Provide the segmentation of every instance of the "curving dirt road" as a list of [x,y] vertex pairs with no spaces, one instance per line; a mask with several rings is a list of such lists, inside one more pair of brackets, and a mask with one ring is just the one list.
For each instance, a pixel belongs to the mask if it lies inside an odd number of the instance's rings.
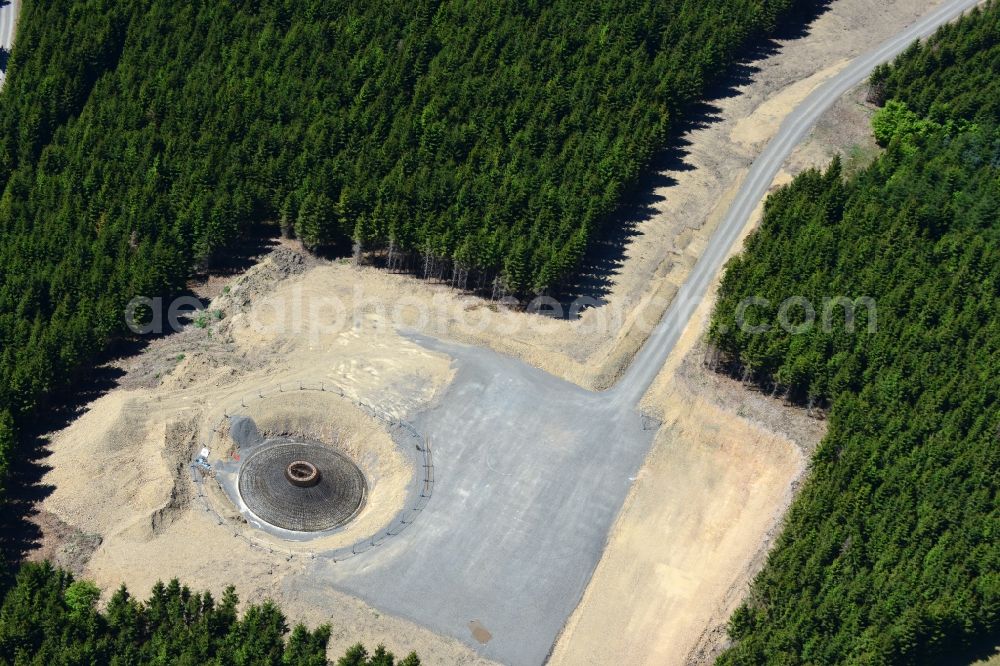
[[688,280],[620,382],[607,392],[595,393],[488,350],[417,338],[425,346],[451,355],[458,370],[455,378],[437,405],[414,420],[435,448],[436,492],[415,527],[364,557],[333,564],[317,561],[300,596],[323,595],[323,580],[377,607],[468,643],[484,656],[508,664],[542,664],[565,621],[579,601],[604,548],[608,532],[649,449],[654,431],[646,429],[635,407],[657,375],[784,160],[828,107],[867,76],[871,69],[979,1],[955,0],[939,8],[870,52],[858,58],[817,89],[791,113],[753,165],[729,211]]
[[[450,355],[457,373],[436,405],[411,419],[434,448],[435,493],[412,527],[359,557],[340,562],[308,558],[280,579],[267,556],[240,562],[231,536],[199,513],[179,517],[170,535],[152,538],[115,527],[88,573],[101,582],[116,581],[135,575],[188,572],[187,580],[250,581],[249,588],[271,592],[281,584],[281,601],[344,620],[334,630],[354,639],[370,609],[352,610],[335,589],[360,598],[388,615],[406,618],[441,635],[455,637],[486,658],[509,664],[542,664],[586,588],[606,546],[610,530],[649,451],[655,433],[635,409],[660,370],[786,156],[824,110],[876,65],[977,1],[958,0],[945,4],[872,52],[855,60],[797,106],[751,168],[730,210],[663,319],[618,384],[604,393],[593,392],[490,350],[418,338],[421,344]],[[108,524],[80,519],[119,497],[98,484],[93,504],[80,503],[81,487],[94,484],[92,475],[69,474],[69,467],[103,459],[72,439],[63,441],[60,492],[47,506],[71,522],[98,533]],[[128,420],[126,405],[138,404],[135,397],[117,393],[75,433],[80,443],[123,417],[122,433],[143,432]],[[121,451],[115,434],[102,435],[101,455],[124,453],[127,460],[159,459],[168,422],[159,422],[151,436],[137,435],[128,451]],[[158,493],[174,487],[168,466],[137,465],[133,485],[149,489],[127,501],[143,506],[157,506]],[[11,46],[21,0],[0,1],[0,46]],[[170,389],[186,414],[196,403],[175,377]],[[370,343],[362,328],[339,358],[348,357]],[[683,537],[665,531],[651,535],[667,546]],[[421,652],[426,663],[469,663]],[[415,375],[438,370],[429,364],[402,365]],[[398,377],[398,364],[382,374]],[[334,616],[331,606],[343,606],[348,610]],[[276,368],[276,372],[293,373],[294,368]],[[169,558],[157,558],[172,548]]]
[[826,110],[846,92],[866,79],[875,66],[892,59],[916,39],[930,35],[941,25],[950,21],[966,10],[980,4],[982,0],[956,0],[942,6],[873,50],[855,59],[844,69],[809,95],[784,121],[778,133],[752,165],[735,200],[688,279],[681,288],[659,324],[638,354],[621,381],[609,392],[620,405],[636,404],[652,383],[722,265],[754,209],[763,198],[785,160]]

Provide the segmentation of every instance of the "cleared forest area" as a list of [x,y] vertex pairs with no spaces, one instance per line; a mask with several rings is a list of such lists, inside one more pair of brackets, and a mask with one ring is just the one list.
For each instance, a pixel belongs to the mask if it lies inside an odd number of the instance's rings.
[[15,456],[16,429],[54,389],[66,386],[124,326],[122,313],[132,296],[179,292],[192,268],[209,264],[253,224],[275,220],[310,247],[354,244],[359,255],[376,254],[387,265],[502,294],[552,289],[573,272],[591,237],[654,152],[663,146],[680,110],[749,42],[768,33],[790,10],[812,8],[813,0],[737,0],[616,3],[351,3],[152,3],[66,0],[25,5],[0,107],[0,348],[0,462]]

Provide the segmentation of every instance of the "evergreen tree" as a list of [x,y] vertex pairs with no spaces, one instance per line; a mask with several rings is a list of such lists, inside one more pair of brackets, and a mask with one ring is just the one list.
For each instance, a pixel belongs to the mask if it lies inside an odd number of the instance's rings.
[[[762,226],[747,240],[745,252],[727,264],[709,334],[729,368],[802,405],[829,407],[829,428],[811,463],[810,475],[791,507],[782,533],[747,598],[728,624],[734,644],[720,659],[720,664],[823,663],[914,664],[967,663],[994,650],[1000,633],[1000,541],[993,537],[1000,520],[1000,411],[1000,261],[1000,136],[995,109],[1000,96],[1000,5],[992,1],[877,72],[890,96],[872,124],[886,150],[873,164],[845,181],[838,161],[824,173],[808,171],[767,198]],[[825,297],[849,295],[854,311],[853,330],[844,309],[835,310],[830,325],[796,335],[776,325],[761,333],[737,325],[737,310],[749,297],[766,298],[773,306],[756,308],[755,320],[774,324],[777,305],[792,296],[804,296],[818,307]],[[876,308],[871,312],[852,299],[870,297]]]
[[[300,624],[289,633],[284,617],[274,604],[250,605],[240,619],[236,613],[237,599],[231,587],[226,591],[222,603],[217,606],[209,593],[193,593],[175,581],[156,584],[147,602],[136,601],[122,585],[111,597],[103,612],[97,609],[99,591],[91,582],[81,581],[47,563],[22,565],[15,582],[0,606],[0,662],[10,664],[83,663],[125,665],[162,664],[284,666],[324,666],[331,627],[324,625],[311,632]],[[380,645],[371,658],[359,644],[340,660],[370,666],[395,666],[395,658]],[[399,664],[418,666],[420,661],[413,653]]]

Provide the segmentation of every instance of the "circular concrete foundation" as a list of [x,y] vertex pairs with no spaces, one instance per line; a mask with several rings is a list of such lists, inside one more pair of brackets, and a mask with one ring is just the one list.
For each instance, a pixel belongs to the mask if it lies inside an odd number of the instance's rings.
[[366,481],[360,469],[348,458],[335,450],[322,444],[306,442],[266,442],[241,464],[238,480],[239,494],[249,510],[264,522],[286,530],[313,532],[327,530],[341,526],[354,518],[363,506],[367,491]]

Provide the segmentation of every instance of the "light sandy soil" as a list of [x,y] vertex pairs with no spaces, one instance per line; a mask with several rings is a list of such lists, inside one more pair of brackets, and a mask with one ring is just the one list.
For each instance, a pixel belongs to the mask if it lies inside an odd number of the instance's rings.
[[807,417],[801,409],[783,406],[703,367],[704,345],[700,340],[710,315],[712,298],[701,305],[666,367],[643,401],[645,410],[662,418],[663,424],[618,519],[602,559],[580,603],[557,642],[550,663],[561,665],[621,663],[632,664],[709,664],[725,641],[724,623],[741,600],[752,577],[760,569],[803,474],[811,451],[824,432],[824,422]]
[[[512,310],[457,292],[447,286],[365,267],[359,269],[342,262],[328,265],[321,271],[331,287],[330,303],[303,307],[307,315],[311,307],[332,326],[336,325],[336,298],[350,292],[372,312],[382,312],[386,321],[444,338],[492,348],[588,388],[606,388],[614,382],[661,316],[680,284],[684,282],[731,202],[749,165],[780,125],[782,118],[821,83],[841,69],[850,59],[875,45],[939,4],[941,0],[837,0],[810,27],[808,37],[778,43],[777,52],[751,64],[751,79],[712,103],[707,123],[684,135],[683,169],[663,172],[660,184],[636,197],[648,201],[629,241],[620,268],[612,275],[604,306],[584,309],[578,319],[554,320]],[[831,123],[830,136],[817,135],[814,149],[789,161],[789,170],[796,173],[804,166],[825,164],[832,152],[827,140],[850,156],[856,143],[858,158],[870,155],[868,133],[848,122]]]
[[[764,562],[813,450],[824,432],[824,423],[702,368],[704,333],[715,295],[705,300],[644,401],[646,410],[663,416],[664,425],[622,511],[602,559],[581,602],[557,642],[550,664],[616,664],[710,664],[726,645],[725,624]],[[859,47],[858,36],[872,45],[939,3],[927,2],[875,3],[838,1],[815,23],[808,43],[793,43],[761,65],[764,74],[786,66],[788,57],[799,60],[792,68],[825,60],[808,54],[812,47],[846,56],[808,78],[762,100],[754,94],[732,100],[738,107],[757,99],[749,115],[708,127],[692,147],[707,147],[692,154],[693,159],[723,161],[747,148],[759,149],[780,125],[781,118],[825,78],[839,69]],[[841,154],[848,172],[866,165],[878,152],[867,126],[873,110],[864,104],[864,85],[838,101],[786,163],[773,186],[784,184],[806,168],[824,168],[835,154]],[[710,192],[726,192],[720,186],[732,173],[720,168],[718,181],[690,185],[701,192],[700,201],[712,201]],[[759,207],[747,229],[755,227],[762,211]],[[828,43],[831,38],[844,41],[837,48]],[[721,210],[727,205],[727,194],[721,194]]]
[[[226,413],[243,410],[257,415],[263,429],[307,431],[309,423],[295,421],[304,413],[325,412],[342,448],[365,468],[373,485],[367,506],[351,530],[394,517],[411,470],[391,464],[388,437],[346,399],[331,395],[301,395],[296,389],[300,381],[322,383],[396,418],[428,403],[451,376],[450,361],[402,338],[387,326],[376,326],[365,316],[346,330],[285,329],[274,324],[273,299],[290,289],[306,300],[331,288],[323,268],[311,272],[283,247],[279,251],[238,279],[211,306],[225,317],[154,342],[144,353],[126,361],[123,386],[90,404],[87,411],[69,427],[53,436],[45,481],[56,488],[41,504],[47,554],[56,556],[107,591],[124,582],[138,595],[145,595],[157,580],[177,577],[190,587],[219,593],[231,583],[246,603],[277,599],[293,621],[334,624],[330,656],[338,656],[353,642],[383,643],[400,655],[416,649],[432,664],[485,664],[466,647],[405,621],[381,615],[354,599],[329,588],[305,604],[284,580],[305,570],[308,554],[288,556],[289,544],[273,552],[233,537],[235,510],[223,526],[195,497],[187,466],[200,446],[209,442],[220,455],[225,444],[211,435]],[[333,431],[308,434],[332,440]],[[296,403],[295,417],[288,416],[290,401]],[[260,400],[258,391],[276,398]]]
[[791,484],[804,470],[804,458],[791,442],[709,403],[704,396],[676,390],[663,396],[671,402],[664,425],[656,440],[654,451],[637,479],[614,532],[614,536],[577,611],[570,620],[550,663],[556,664],[658,664],[687,663],[686,656],[696,648],[709,619],[725,618],[746,590],[742,584],[749,570],[757,568],[765,552],[761,536],[769,540],[776,530],[778,518],[791,499]]
[[[792,107],[848,60],[939,3],[929,0],[838,0],[813,25],[808,39],[791,41],[754,66],[760,70],[734,95],[715,102],[717,121],[687,134],[686,170],[669,174],[675,182],[651,192],[653,212],[640,222],[603,307],[589,309],[576,321],[552,320],[509,310],[438,285],[373,269],[301,258],[287,246],[219,291],[206,322],[160,340],[126,363],[122,387],[91,404],[87,413],[54,437],[46,482],[56,488],[41,506],[52,534],[87,535],[85,551],[101,539],[88,563],[78,556],[74,567],[108,591],[123,582],[142,596],[158,578],[180,577],[189,586],[219,591],[233,583],[245,601],[278,600],[293,620],[333,623],[332,656],[359,639],[371,645],[382,642],[399,654],[415,648],[428,664],[485,664],[469,648],[406,621],[378,614],[363,603],[319,583],[311,591],[288,583],[306,567],[303,556],[281,556],[235,538],[194,500],[186,464],[225,408],[280,385],[321,381],[400,419],[429,406],[452,375],[448,359],[413,344],[396,331],[407,328],[496,349],[587,387],[604,387],[613,382],[684,280],[730,202],[747,167]],[[555,663],[682,663],[718,649],[719,629],[759,566],[823,426],[700,370],[698,344],[711,303],[705,303],[646,400],[647,410],[662,415],[665,424],[623,510],[599,568],[554,651]],[[779,183],[805,167],[825,164],[835,149],[860,163],[875,153],[866,134],[855,128],[866,112],[856,92],[831,112],[806,144],[789,161]],[[66,552],[67,543],[52,543],[50,552]]]

